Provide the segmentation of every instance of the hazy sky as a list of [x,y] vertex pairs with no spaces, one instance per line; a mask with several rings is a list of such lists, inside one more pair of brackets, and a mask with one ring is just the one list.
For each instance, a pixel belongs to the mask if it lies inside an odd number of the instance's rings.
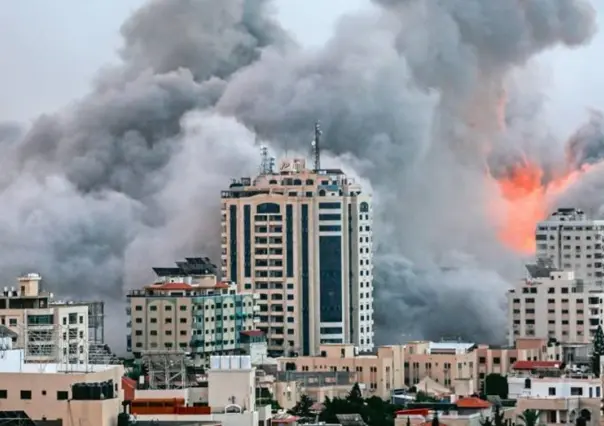
[[[44,112],[50,112],[86,92],[89,82],[99,67],[115,59],[115,51],[120,45],[119,27],[122,23],[144,0],[120,0],[98,1],[62,0],[58,3],[45,0],[22,0],[3,3],[0,15],[0,120],[28,120]],[[277,0],[280,18],[284,25],[296,34],[301,42],[308,45],[321,44],[329,35],[338,16],[347,11],[358,9],[368,4],[370,0]]]
[[[115,60],[115,51],[120,44],[119,27],[129,14],[146,0],[117,0],[90,2],[78,0],[60,0],[60,9],[56,3],[43,0],[22,0],[3,3],[0,17],[0,120],[28,120],[44,112],[51,112],[71,100],[85,93],[92,77],[101,66]],[[551,108],[555,116],[565,116],[560,131],[568,132],[584,115],[587,107],[604,108],[604,82],[596,71],[604,44],[604,37],[600,35],[590,47],[571,52],[567,50],[547,54],[544,59],[544,85],[548,86]],[[337,19],[341,14],[368,6],[370,0],[277,0],[280,18],[284,26],[291,30],[305,45],[319,45],[329,36]],[[604,12],[604,7],[599,4],[600,12]]]

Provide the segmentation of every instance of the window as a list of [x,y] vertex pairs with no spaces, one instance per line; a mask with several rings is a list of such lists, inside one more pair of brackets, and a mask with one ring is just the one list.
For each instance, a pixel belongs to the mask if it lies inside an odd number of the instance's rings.
[[556,388],[554,387],[549,387],[548,390],[548,395],[551,396],[555,396],[556,394]]
[[0,390],[0,399],[7,399],[7,390]]
[[571,387],[571,396],[582,396],[583,394],[583,388],[579,387]]
[[66,391],[57,391],[57,400],[68,400],[68,392]]
[[20,396],[22,400],[31,400],[32,394],[30,390],[23,390],[20,392]]

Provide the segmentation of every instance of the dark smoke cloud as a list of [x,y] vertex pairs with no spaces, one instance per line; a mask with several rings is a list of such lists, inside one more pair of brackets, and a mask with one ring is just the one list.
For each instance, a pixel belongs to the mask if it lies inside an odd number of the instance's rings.
[[38,270],[57,293],[80,297],[103,297],[114,302],[118,313],[125,289],[146,283],[150,267],[196,253],[219,259],[219,192],[233,176],[254,174],[258,158],[251,128],[278,153],[285,149],[307,153],[314,120],[321,118],[330,162],[350,170],[374,190],[375,202],[376,262],[375,277],[376,319],[380,341],[392,341],[404,336],[435,338],[445,335],[484,341],[502,340],[504,330],[503,296],[511,279],[521,275],[521,260],[501,246],[494,232],[491,210],[501,200],[496,186],[485,177],[486,145],[502,141],[501,112],[505,75],[534,55],[560,44],[574,46],[588,41],[594,30],[594,11],[583,1],[494,2],[490,1],[384,1],[371,12],[342,19],[332,39],[322,49],[307,51],[297,46],[272,18],[270,1],[246,0],[150,1],[123,26],[122,66],[102,71],[92,92],[71,108],[39,119],[17,144],[3,144],[0,200],[5,207],[0,219],[0,268],[6,281],[27,270]]

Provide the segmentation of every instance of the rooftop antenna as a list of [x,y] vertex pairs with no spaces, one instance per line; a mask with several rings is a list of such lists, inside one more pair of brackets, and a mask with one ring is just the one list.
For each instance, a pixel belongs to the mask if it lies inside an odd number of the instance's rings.
[[315,122],[314,139],[312,143],[314,158],[314,170],[317,171],[320,169],[320,138],[322,134],[319,121]]
[[269,156],[267,147],[263,145],[261,145],[260,150],[261,158],[260,171],[260,175],[264,175],[271,174],[272,172],[272,168],[271,166],[272,162],[270,157]]

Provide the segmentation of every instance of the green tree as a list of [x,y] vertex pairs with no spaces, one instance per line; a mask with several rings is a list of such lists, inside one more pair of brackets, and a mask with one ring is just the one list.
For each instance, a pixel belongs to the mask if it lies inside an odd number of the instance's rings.
[[312,407],[314,403],[312,399],[308,395],[303,394],[300,399],[292,409],[288,411],[290,415],[291,414],[300,418],[300,421],[297,423],[304,423],[313,419]]
[[604,353],[604,332],[601,325],[599,325],[594,335],[592,342],[591,366],[593,374],[600,377],[600,358]]
[[363,405],[364,401],[360,387],[358,383],[355,383],[346,398],[347,401],[354,405],[360,406]]
[[277,401],[273,399],[272,393],[266,388],[256,388],[256,403],[259,405],[271,405],[271,411],[277,411],[282,409],[282,408]]
[[438,400],[425,392],[421,391],[416,392],[415,401],[418,402],[438,402]]
[[539,424],[540,413],[538,410],[526,409],[518,417],[522,422],[525,426],[538,426]]
[[493,425],[496,426],[505,426],[506,424],[505,419],[505,415],[501,410],[500,406],[496,404],[495,409],[493,415]]
[[485,379],[485,395],[491,395],[498,396],[502,399],[508,399],[508,383],[506,377],[496,373],[492,373],[487,375]]

